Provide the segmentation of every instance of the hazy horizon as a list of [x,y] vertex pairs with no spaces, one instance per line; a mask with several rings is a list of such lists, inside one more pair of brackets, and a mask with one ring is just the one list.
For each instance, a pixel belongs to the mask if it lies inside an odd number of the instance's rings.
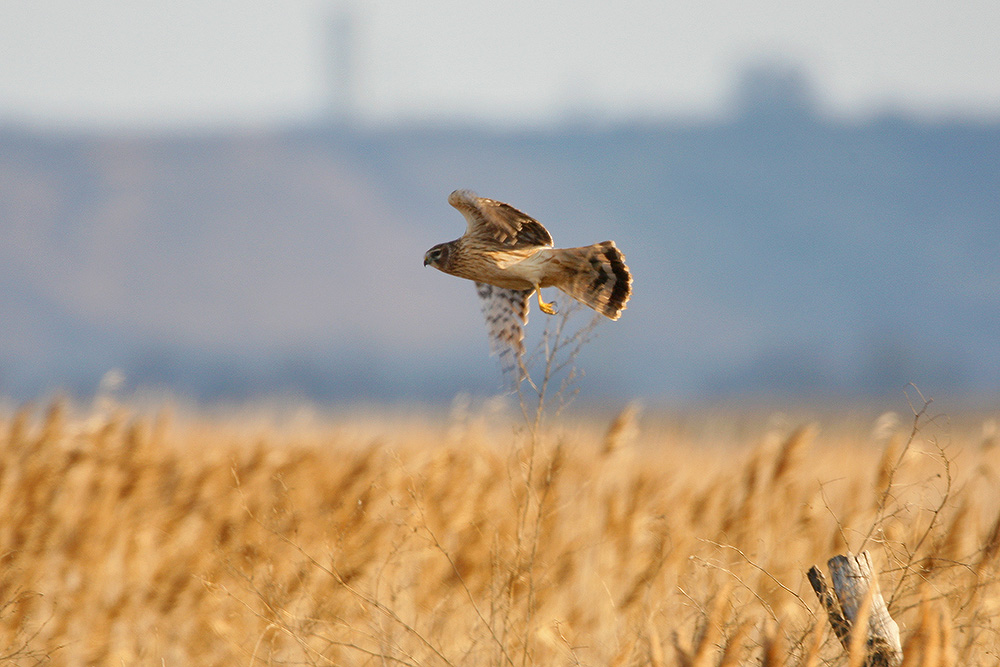
[[[501,387],[472,285],[420,266],[426,248],[459,235],[465,224],[445,199],[458,186],[509,202],[545,223],[562,247],[615,239],[635,276],[635,296],[621,320],[603,324],[581,358],[586,396],[678,400],[898,397],[910,381],[933,396],[992,399],[1000,386],[996,247],[1000,230],[995,203],[1000,164],[1000,123],[918,123],[888,116],[866,124],[841,124],[809,113],[797,86],[762,77],[761,100],[746,90],[747,113],[731,121],[635,125],[525,132],[442,126],[363,132],[328,124],[283,131],[152,137],[110,133],[68,137],[0,130],[0,199],[6,206],[7,243],[0,246],[0,311],[15,314],[0,325],[0,393],[27,399],[58,387],[90,392],[111,368],[123,371],[130,386],[161,387],[203,398],[256,397],[290,392],[317,400],[441,401],[463,392],[487,396]],[[550,319],[535,310],[527,331],[532,350]]]

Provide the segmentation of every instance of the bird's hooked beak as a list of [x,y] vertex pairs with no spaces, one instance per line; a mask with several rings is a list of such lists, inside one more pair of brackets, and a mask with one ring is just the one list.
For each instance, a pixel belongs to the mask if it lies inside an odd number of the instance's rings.
[[447,252],[448,245],[444,244],[438,244],[427,251],[424,256],[424,266],[430,265],[441,270],[443,270],[441,262],[446,262]]

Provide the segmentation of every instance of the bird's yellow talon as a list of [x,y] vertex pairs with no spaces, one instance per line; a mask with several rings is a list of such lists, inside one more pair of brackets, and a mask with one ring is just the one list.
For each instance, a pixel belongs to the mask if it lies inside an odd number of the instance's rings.
[[536,292],[540,309],[545,313],[549,315],[555,315],[556,313],[553,302],[543,302],[541,294],[540,289],[536,289]]

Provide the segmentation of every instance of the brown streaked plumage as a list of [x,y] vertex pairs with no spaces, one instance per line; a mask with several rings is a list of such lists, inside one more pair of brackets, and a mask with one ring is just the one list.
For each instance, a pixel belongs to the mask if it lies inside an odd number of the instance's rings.
[[542,301],[540,288],[554,287],[612,320],[619,318],[631,295],[632,278],[623,256],[612,241],[576,248],[555,248],[550,234],[540,222],[505,203],[480,197],[468,190],[457,190],[449,196],[448,202],[462,213],[468,224],[466,233],[456,240],[434,246],[425,254],[424,263],[449,274],[474,281],[480,297],[494,352],[500,355],[505,371],[523,368],[520,361],[523,351],[523,326],[527,323],[529,297],[536,292],[542,311],[554,315],[553,305]]

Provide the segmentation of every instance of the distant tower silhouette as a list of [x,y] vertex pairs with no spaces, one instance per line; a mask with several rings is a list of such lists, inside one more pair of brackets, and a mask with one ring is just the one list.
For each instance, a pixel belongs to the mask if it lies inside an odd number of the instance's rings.
[[327,21],[326,40],[327,108],[327,115],[330,120],[338,124],[351,124],[355,115],[355,21],[353,7],[349,4],[345,4],[335,10]]
[[778,61],[753,64],[744,69],[739,77],[736,93],[736,109],[739,116],[746,118],[769,118],[811,117],[817,108],[814,89],[807,75],[799,66]]

